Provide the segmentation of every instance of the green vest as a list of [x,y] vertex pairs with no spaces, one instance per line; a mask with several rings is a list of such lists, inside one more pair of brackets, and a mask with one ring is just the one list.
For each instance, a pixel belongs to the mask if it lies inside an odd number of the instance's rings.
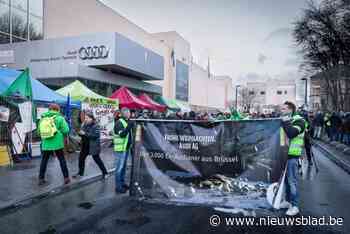
[[[117,152],[126,152],[128,143],[129,135],[128,133],[126,136],[127,137],[120,137],[119,132],[118,134],[114,134],[113,140],[114,146],[114,151]],[[124,119],[120,118],[122,119],[117,120],[121,122],[124,128],[125,128],[129,125],[127,123]]]
[[331,126],[330,117],[327,113],[324,118],[324,123],[325,121],[326,126],[329,126],[327,127]]
[[[297,136],[291,139],[289,145],[288,155],[298,157],[302,155],[302,153],[304,146],[304,138],[305,130]],[[296,122],[298,120],[303,119],[302,117],[298,115],[294,115],[292,118],[292,123]],[[300,128],[299,131],[301,130]],[[298,126],[297,128],[299,128]]]

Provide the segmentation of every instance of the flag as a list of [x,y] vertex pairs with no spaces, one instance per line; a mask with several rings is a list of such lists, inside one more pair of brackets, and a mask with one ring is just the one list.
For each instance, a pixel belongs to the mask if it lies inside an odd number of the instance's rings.
[[65,116],[69,126],[69,129],[71,129],[71,101],[70,94],[68,94],[67,99],[67,101],[65,111]]

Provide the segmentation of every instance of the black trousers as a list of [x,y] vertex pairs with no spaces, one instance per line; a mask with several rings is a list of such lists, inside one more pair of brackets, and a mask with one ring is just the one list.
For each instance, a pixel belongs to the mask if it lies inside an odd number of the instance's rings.
[[[79,157],[79,175],[82,176],[84,175],[85,166],[85,162],[86,158],[87,157],[89,153],[85,151],[81,151]],[[99,155],[99,154],[96,155],[92,155],[93,158],[95,162],[98,166],[102,172],[103,175],[109,174],[108,173],[104,164]]]
[[306,143],[305,148],[306,153],[307,157],[307,159],[310,163],[312,160],[311,149],[311,145],[307,145]]
[[47,167],[48,162],[50,157],[51,156],[55,155],[59,161],[62,173],[65,179],[69,177],[69,174],[66,161],[64,156],[64,152],[63,149],[59,149],[61,150],[49,151],[42,151],[42,158],[40,166],[39,179],[44,179]]

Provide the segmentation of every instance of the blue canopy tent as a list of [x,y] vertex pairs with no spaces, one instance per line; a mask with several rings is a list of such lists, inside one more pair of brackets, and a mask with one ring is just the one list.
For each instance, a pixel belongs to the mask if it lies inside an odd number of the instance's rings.
[[[46,86],[37,80],[32,78],[31,77],[31,81],[33,93],[33,100],[36,102],[49,103],[54,102],[62,105],[65,106],[67,102],[67,97],[65,97],[57,93]],[[12,69],[4,68],[0,68],[0,93],[3,93],[21,73],[22,72]],[[75,108],[80,108],[81,103],[78,101],[71,101],[70,103],[70,107]]]

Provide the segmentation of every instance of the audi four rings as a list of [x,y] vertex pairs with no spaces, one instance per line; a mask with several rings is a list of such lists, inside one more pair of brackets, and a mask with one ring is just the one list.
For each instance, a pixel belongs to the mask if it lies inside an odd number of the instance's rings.
[[81,47],[79,50],[79,56],[82,60],[91,59],[100,59],[107,58],[109,54],[109,49],[105,48],[107,47],[103,45],[101,46],[95,46]]

